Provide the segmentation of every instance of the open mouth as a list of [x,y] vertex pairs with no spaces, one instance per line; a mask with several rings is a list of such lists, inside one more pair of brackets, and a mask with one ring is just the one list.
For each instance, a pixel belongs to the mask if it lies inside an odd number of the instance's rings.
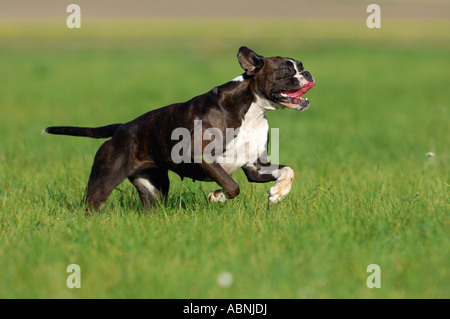
[[310,102],[309,102],[308,98],[303,98],[302,96],[313,87],[317,83],[313,82],[309,82],[299,89],[295,90],[283,91],[275,94],[277,98],[279,103],[293,109],[297,110],[302,111],[309,107]]

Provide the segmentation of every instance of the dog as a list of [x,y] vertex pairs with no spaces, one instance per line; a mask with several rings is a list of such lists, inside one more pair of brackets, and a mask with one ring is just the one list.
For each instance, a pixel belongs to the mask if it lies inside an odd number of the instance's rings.
[[[272,110],[288,108],[300,111],[306,110],[310,104],[309,100],[302,97],[315,83],[311,73],[304,70],[302,62],[289,58],[279,56],[266,58],[244,46],[239,49],[237,56],[240,66],[246,71],[236,78],[186,102],[173,104],[148,112],[127,123],[114,124],[92,128],[86,127],[56,126],[44,128],[43,133],[111,139],[102,144],[95,156],[86,191],[86,208],[98,210],[117,186],[127,177],[136,188],[145,209],[150,210],[156,206],[158,202],[165,203],[169,189],[168,170],[173,171],[182,178],[186,177],[200,181],[214,181],[222,188],[209,193],[208,198],[209,202],[224,202],[237,196],[240,192],[239,186],[230,176],[241,167],[249,182],[264,183],[276,180],[276,185],[270,188],[268,196],[269,203],[274,204],[284,199],[290,191],[294,176],[293,170],[288,166],[269,163],[267,155],[269,128],[265,112]],[[187,137],[183,143],[176,139],[180,137]],[[224,141],[223,136],[232,137]],[[211,147],[212,139],[215,147]]]

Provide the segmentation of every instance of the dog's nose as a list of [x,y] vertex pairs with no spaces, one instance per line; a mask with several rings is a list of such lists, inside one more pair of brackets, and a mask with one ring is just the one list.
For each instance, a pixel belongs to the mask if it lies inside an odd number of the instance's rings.
[[304,78],[310,82],[313,82],[314,80],[310,72],[306,71],[303,71],[299,74],[303,75]]

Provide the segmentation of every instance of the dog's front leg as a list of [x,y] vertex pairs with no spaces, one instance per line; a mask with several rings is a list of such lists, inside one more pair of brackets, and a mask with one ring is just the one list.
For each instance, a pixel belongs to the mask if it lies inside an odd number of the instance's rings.
[[238,196],[240,191],[239,186],[225,171],[218,163],[208,163],[203,161],[200,165],[204,171],[207,173],[209,177],[222,187],[222,189],[211,192],[208,196],[208,200],[211,202],[224,202],[227,200]]
[[247,177],[248,181],[251,182],[263,183],[273,181],[278,182],[274,186],[270,188],[268,195],[269,203],[274,204],[279,202],[282,200],[289,194],[294,177],[294,172],[291,168],[287,166],[268,163],[263,164],[259,159],[256,163],[249,164],[243,167],[242,168]]

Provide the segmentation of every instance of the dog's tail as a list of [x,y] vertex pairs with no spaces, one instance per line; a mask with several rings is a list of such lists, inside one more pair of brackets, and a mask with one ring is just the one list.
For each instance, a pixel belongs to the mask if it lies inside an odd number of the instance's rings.
[[57,126],[48,127],[43,130],[41,135],[45,133],[61,135],[79,136],[83,137],[100,138],[105,138],[112,137],[120,126],[124,125],[119,123],[117,124],[113,124],[105,126],[92,128],[88,127]]

